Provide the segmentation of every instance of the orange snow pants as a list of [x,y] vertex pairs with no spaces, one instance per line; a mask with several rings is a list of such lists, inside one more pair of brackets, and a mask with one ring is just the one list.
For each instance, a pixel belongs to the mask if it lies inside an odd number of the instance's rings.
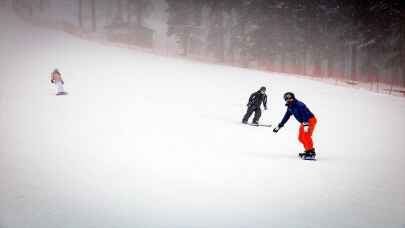
[[317,120],[315,117],[311,117],[308,122],[309,126],[309,128],[308,132],[304,132],[304,125],[302,124],[300,125],[299,132],[298,140],[302,143],[305,149],[306,150],[310,150],[314,148],[313,144],[312,135],[315,128],[316,123],[317,125]]

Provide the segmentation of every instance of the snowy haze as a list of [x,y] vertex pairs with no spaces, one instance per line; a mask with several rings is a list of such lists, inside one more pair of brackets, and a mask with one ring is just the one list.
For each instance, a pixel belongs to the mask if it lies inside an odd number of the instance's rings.
[[[0,228],[29,228],[148,227],[152,228],[299,227],[405,227],[405,99],[377,94],[365,91],[328,85],[297,77],[189,62],[104,46],[78,39],[63,33],[29,26],[5,9],[0,9],[0,108]],[[299,99],[303,100],[317,117],[318,123],[314,136],[318,157],[316,162],[299,160],[296,155],[303,150],[297,139],[298,123],[293,119],[277,134],[264,127],[257,128],[240,124],[249,95],[263,85],[268,87],[269,110],[263,113],[262,123],[278,124],[286,110],[281,95],[287,91],[294,91]],[[54,97],[55,90],[50,83],[50,72],[56,67],[60,69],[69,96]]]

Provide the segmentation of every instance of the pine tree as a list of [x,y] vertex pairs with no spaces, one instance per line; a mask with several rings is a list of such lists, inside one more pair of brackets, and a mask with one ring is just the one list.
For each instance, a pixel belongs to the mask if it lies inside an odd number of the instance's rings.
[[168,30],[167,35],[170,36],[174,35],[177,39],[177,43],[183,51],[182,55],[187,56],[189,55],[189,46],[190,38],[194,33],[198,33],[199,28],[198,28],[201,24],[201,12],[203,8],[202,2],[197,0],[167,0],[168,7],[167,11],[169,14],[167,25],[168,23]]

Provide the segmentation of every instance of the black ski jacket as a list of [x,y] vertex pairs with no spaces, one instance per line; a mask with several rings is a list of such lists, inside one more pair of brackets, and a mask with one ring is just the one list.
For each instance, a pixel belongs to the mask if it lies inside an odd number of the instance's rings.
[[260,107],[263,102],[264,107],[267,109],[267,95],[259,90],[260,91],[254,92],[256,93],[251,94],[250,99],[249,97],[248,107],[253,108],[260,108]]

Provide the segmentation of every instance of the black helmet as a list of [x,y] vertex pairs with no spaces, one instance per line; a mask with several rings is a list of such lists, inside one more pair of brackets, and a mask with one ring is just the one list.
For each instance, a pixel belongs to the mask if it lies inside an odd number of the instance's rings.
[[260,91],[266,92],[264,91],[266,91],[266,87],[262,86],[260,89]]
[[295,97],[294,93],[290,92],[286,92],[283,97],[285,101],[290,98],[293,98],[295,101]]

